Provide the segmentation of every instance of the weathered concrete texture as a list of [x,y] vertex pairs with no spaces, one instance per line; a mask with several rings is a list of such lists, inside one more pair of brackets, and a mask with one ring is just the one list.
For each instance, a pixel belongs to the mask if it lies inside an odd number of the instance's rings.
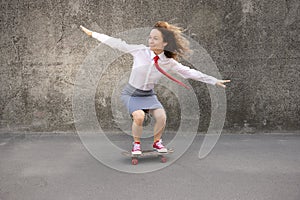
[[[72,97],[76,74],[87,55],[97,46],[97,42],[83,34],[79,28],[81,24],[93,30],[111,35],[116,33],[135,28],[151,26],[158,20],[164,20],[176,23],[187,29],[187,34],[202,45],[208,52],[216,63],[223,77],[232,81],[226,90],[227,96],[227,111],[226,128],[238,128],[248,123],[253,127],[267,129],[299,129],[300,109],[299,76],[300,78],[300,22],[300,4],[298,0],[282,0],[270,1],[248,0],[211,0],[134,1],[99,1],[93,0],[89,1],[69,0],[62,1],[12,0],[3,0],[0,5],[1,21],[1,58],[0,76],[1,80],[0,117],[0,128],[8,130],[49,131],[63,131],[74,130],[74,123],[72,109]],[[130,56],[124,56],[111,65],[112,72],[102,79],[95,95],[95,105],[101,126],[108,129],[116,127],[113,122],[111,110],[111,87],[101,87],[101,84],[108,84],[129,68],[132,61]],[[208,125],[210,117],[210,101],[208,92],[205,85],[190,81],[198,95],[201,112],[201,122],[198,130],[205,130]],[[169,128],[175,128],[180,115],[180,110],[173,108],[176,103],[176,98],[161,97],[169,110]],[[158,92],[163,91],[158,88]]]

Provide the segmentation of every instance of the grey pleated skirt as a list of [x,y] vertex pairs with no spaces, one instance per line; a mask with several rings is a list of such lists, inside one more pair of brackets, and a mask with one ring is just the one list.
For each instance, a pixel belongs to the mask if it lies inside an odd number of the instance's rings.
[[156,95],[153,90],[143,91],[145,90],[140,90],[135,88],[129,84],[127,84],[124,88],[121,94],[121,99],[130,114],[131,114],[135,111],[140,110],[147,110],[152,109],[163,108],[162,104],[158,100]]

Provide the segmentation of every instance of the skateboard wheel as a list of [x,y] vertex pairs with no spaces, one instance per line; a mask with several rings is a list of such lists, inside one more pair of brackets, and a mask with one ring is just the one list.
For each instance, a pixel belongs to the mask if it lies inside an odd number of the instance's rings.
[[161,157],[161,161],[162,163],[166,163],[167,162],[167,158],[165,157]]
[[137,165],[138,163],[138,159],[134,158],[132,160],[132,165]]

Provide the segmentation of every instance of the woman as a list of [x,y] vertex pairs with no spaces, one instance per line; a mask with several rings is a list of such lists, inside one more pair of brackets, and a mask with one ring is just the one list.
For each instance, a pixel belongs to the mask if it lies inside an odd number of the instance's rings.
[[189,43],[183,36],[180,28],[165,22],[159,21],[154,26],[149,35],[148,42],[149,47],[142,45],[130,45],[119,39],[113,38],[104,34],[100,34],[89,30],[82,26],[79,27],[88,35],[113,48],[116,48],[124,52],[127,52],[133,55],[134,61],[128,84],[122,91],[122,99],[133,119],[132,130],[133,138],[134,140],[132,150],[132,154],[141,154],[140,138],[142,134],[143,126],[143,122],[145,118],[145,112],[151,113],[155,120],[154,133],[154,139],[153,148],[159,152],[167,152],[167,148],[163,145],[161,137],[166,124],[166,116],[165,111],[162,105],[158,100],[156,95],[153,91],[154,86],[160,78],[164,75],[181,85],[185,87],[188,87],[165,72],[171,70],[182,76],[183,78],[188,79],[188,78],[214,85],[217,85],[226,88],[225,83],[230,82],[230,80],[219,80],[183,65],[177,61],[179,57],[183,57],[189,50]]

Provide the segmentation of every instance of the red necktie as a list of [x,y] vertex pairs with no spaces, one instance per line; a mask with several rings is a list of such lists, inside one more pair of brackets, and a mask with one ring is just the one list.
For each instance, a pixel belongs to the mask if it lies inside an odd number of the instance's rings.
[[180,85],[188,89],[189,89],[189,87],[180,81],[176,79],[166,72],[158,65],[158,61],[159,57],[157,54],[154,58],[154,62],[155,66],[159,72],[160,72],[170,79],[176,82]]

